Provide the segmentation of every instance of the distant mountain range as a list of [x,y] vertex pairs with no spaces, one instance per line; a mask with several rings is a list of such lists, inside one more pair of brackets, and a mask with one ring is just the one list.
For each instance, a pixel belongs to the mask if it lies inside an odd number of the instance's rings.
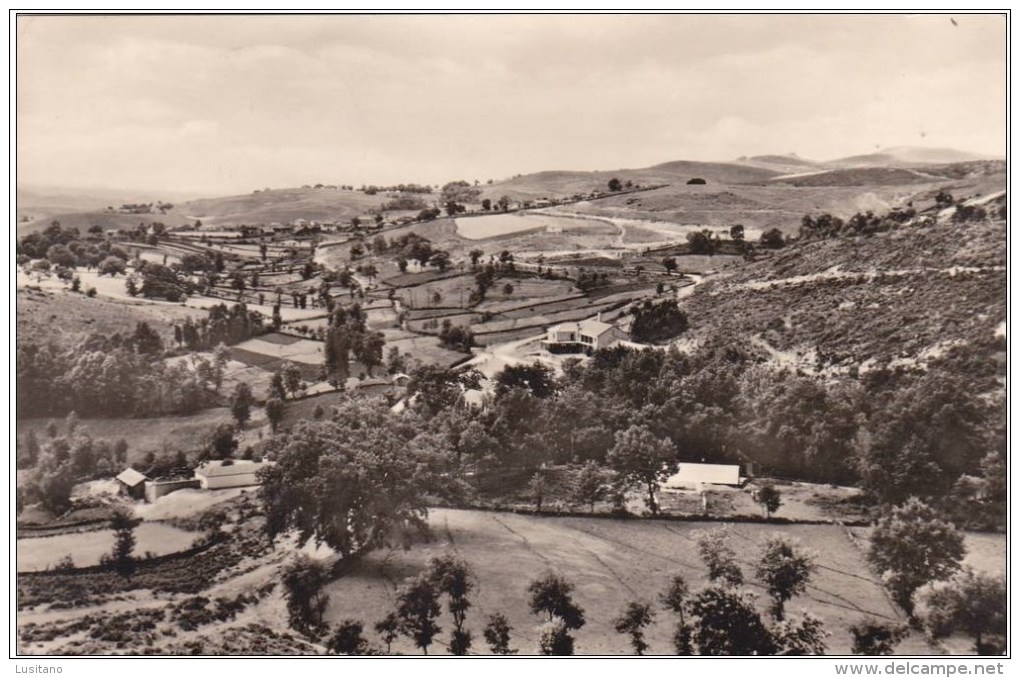
[[[843,189],[853,187],[886,187],[889,200],[918,189],[963,180],[988,182],[980,177],[1004,177],[1005,161],[953,149],[910,147],[894,147],[867,154],[820,162],[793,154],[742,157],[730,162],[672,161],[645,168],[592,171],[542,171],[480,186],[481,198],[521,200],[562,197],[605,191],[610,178],[642,186],[662,185],[666,187],[633,200],[607,199],[606,203],[634,213],[634,218],[661,218],[699,223],[728,222],[751,224],[759,220],[759,210],[780,204],[760,195],[761,187],[784,185],[817,189]],[[24,187],[17,190],[18,233],[43,229],[56,217],[66,226],[116,228],[135,225],[142,220],[159,220],[171,227],[199,219],[209,225],[254,224],[303,218],[313,220],[347,220],[377,212],[388,198],[384,194],[370,195],[357,191],[304,188],[264,190],[238,195],[199,198],[174,192],[67,189],[52,187]],[[835,204],[827,194],[803,195],[785,203],[788,209],[802,213],[812,209],[856,209],[856,197],[841,195]],[[107,211],[126,203],[144,203],[160,201],[174,203],[173,211],[148,218]],[[439,200],[438,194],[421,196],[429,204]],[[783,225],[788,218],[779,214],[775,218]],[[705,180],[691,185],[691,179]],[[771,219],[761,225],[775,225]]]

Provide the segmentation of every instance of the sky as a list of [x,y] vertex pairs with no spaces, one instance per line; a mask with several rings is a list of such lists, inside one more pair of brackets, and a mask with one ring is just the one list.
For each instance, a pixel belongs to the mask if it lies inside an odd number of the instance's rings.
[[236,16],[18,17],[17,22],[17,179],[19,185],[162,190],[212,195],[317,183],[354,185],[499,179],[540,170],[609,170],[642,167],[673,160],[732,160],[740,156],[792,153],[821,161],[896,146],[947,147],[996,156],[1006,155],[1006,22],[1002,15],[946,15],[770,15]]

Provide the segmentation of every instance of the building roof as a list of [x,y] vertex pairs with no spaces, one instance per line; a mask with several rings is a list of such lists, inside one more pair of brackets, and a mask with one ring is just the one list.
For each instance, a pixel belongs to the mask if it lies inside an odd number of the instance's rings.
[[567,331],[584,333],[584,334],[597,337],[614,328],[615,326],[598,320],[591,319],[583,321],[563,323],[549,328],[549,332],[563,332]]
[[148,480],[147,476],[132,468],[128,468],[117,476],[116,475],[116,480],[130,487],[134,487]]
[[613,325],[596,320],[582,320],[578,325],[579,331],[589,335],[598,336],[610,330],[614,327]]
[[740,485],[739,465],[708,464],[700,463],[680,463],[676,474],[670,477],[665,483],[666,487],[696,484],[713,484]]
[[229,460],[231,463],[224,464],[225,460],[219,461],[206,461],[195,469],[195,476],[216,477],[220,477],[253,474],[262,468],[273,464],[269,462],[242,460]]

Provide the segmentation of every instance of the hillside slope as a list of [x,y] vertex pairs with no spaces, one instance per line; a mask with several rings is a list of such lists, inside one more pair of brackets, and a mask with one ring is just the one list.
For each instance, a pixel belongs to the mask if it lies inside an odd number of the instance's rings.
[[605,191],[609,181],[615,177],[622,182],[630,181],[640,185],[676,184],[685,185],[688,180],[696,178],[704,179],[710,184],[747,184],[764,182],[782,172],[775,169],[735,163],[721,163],[686,161],[672,161],[647,168],[589,172],[573,171],[546,171],[524,175],[484,186],[482,196],[495,200],[504,195],[516,200],[589,193],[598,190]]
[[199,219],[208,224],[253,224],[279,222],[287,222],[298,219],[325,221],[347,220],[365,215],[370,210],[378,209],[387,199],[383,194],[367,195],[363,192],[308,188],[289,188],[258,191],[250,194],[196,200],[183,203],[174,208],[176,213]]
[[770,360],[814,372],[837,374],[879,367],[922,367],[953,352],[974,362],[975,368],[994,374],[993,366],[1005,358],[1006,284],[1006,232],[1005,221],[957,224],[943,222],[932,228],[907,227],[869,237],[840,238],[793,245],[764,260],[723,272],[697,288],[684,302],[693,330],[691,337],[696,341],[713,335],[730,337],[758,348]]

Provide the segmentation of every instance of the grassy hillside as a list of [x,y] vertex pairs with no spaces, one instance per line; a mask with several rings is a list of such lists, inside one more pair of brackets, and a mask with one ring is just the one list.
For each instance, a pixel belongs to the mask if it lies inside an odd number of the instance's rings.
[[905,167],[926,164],[942,164],[988,160],[988,156],[947,148],[906,147],[885,148],[875,153],[846,157],[830,161],[826,164],[841,167]]
[[97,296],[92,298],[68,291],[54,292],[29,289],[18,289],[16,304],[17,336],[18,342],[40,343],[52,338],[80,339],[94,332],[107,336],[117,333],[128,335],[134,331],[137,322],[146,322],[163,337],[165,345],[173,341],[173,323],[182,321],[188,317],[197,319],[206,315],[203,310],[177,305],[148,303],[144,301],[114,301]]
[[780,173],[774,169],[731,163],[717,163],[682,161],[674,161],[642,169],[623,169],[611,171],[582,172],[578,171],[547,171],[524,175],[483,187],[482,196],[495,200],[504,195],[516,200],[572,195],[579,193],[585,194],[597,190],[605,191],[610,180],[616,178],[623,182],[630,181],[642,185],[669,184],[684,184],[692,178],[701,178],[712,184],[739,184],[763,182]]
[[373,196],[357,191],[344,191],[331,189],[294,188],[259,191],[251,194],[196,200],[177,205],[174,213],[200,219],[206,224],[253,224],[291,221],[299,218],[322,221],[348,220],[357,216],[363,216],[371,210],[378,209],[388,198],[382,193]]
[[157,222],[162,223],[169,228],[194,223],[181,214],[173,211],[163,214],[157,213],[147,214],[125,214],[102,210],[81,212],[61,213],[35,219],[26,223],[17,223],[17,236],[22,236],[45,230],[56,219],[64,229],[75,228],[84,233],[91,227],[97,225],[104,230],[133,229],[139,225]]

